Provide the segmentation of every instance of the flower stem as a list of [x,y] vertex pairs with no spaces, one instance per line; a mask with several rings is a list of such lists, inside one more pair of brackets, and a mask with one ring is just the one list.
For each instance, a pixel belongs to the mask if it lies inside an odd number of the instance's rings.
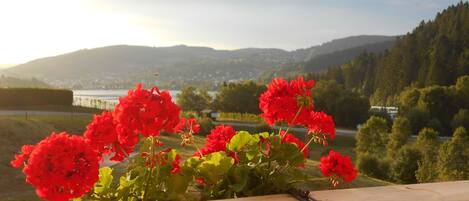
[[[151,152],[150,159],[151,163],[150,161],[149,173],[147,176],[145,184],[145,188],[143,196],[143,201],[147,200],[147,197],[150,184],[151,186],[151,181],[152,173],[154,168],[153,165],[153,161],[155,154],[155,148],[156,148],[154,144],[155,142],[155,138],[152,136],[149,137],[151,141],[150,152]],[[156,162],[155,165],[156,167]]]
[[[303,107],[303,105],[299,105],[301,106],[298,108],[298,110],[295,115],[292,121],[288,126],[285,132],[285,134],[287,134],[289,130],[290,129],[292,124],[294,124],[294,123],[298,117]],[[282,139],[284,138],[282,137],[281,137]]]
[[308,149],[309,144],[314,140],[314,136],[310,138],[310,139],[301,150],[300,152],[303,152],[307,147]]

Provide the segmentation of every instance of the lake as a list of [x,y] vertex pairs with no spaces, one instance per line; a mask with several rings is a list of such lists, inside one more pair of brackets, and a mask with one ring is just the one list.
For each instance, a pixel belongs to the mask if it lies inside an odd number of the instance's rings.
[[[113,109],[118,102],[119,97],[126,96],[128,91],[128,90],[119,89],[115,90],[73,90],[73,105],[80,106],[97,108],[102,109]],[[180,92],[180,90],[168,90],[174,102],[176,101],[176,97]],[[216,93],[215,91],[209,91],[210,96],[214,97]]]

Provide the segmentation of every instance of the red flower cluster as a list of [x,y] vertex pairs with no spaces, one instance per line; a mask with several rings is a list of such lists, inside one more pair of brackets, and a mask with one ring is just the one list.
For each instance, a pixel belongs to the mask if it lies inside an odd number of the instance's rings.
[[[77,136],[71,136],[64,132],[59,134],[52,133],[49,137],[39,142],[32,150],[32,147],[25,147],[22,151],[25,156],[30,153],[27,163],[23,170],[26,176],[26,180],[36,188],[36,192],[40,198],[55,201],[66,201],[70,199],[79,197],[91,190],[94,184],[98,179],[99,160],[98,155],[95,151],[84,138]],[[12,162],[17,167],[16,162]]]
[[236,133],[236,131],[230,126],[219,125],[213,129],[212,129],[210,134],[206,136],[206,143],[204,147],[199,151],[202,153],[196,152],[195,155],[200,157],[200,154],[205,155],[216,152],[222,151],[226,151],[227,147],[227,145],[231,139]]
[[180,121],[175,128],[175,132],[178,133],[188,131],[186,132],[191,132],[195,134],[199,133],[200,131],[200,125],[196,124],[196,119],[194,118],[187,119],[185,118],[181,118]]
[[13,167],[15,168],[19,168],[23,167],[26,161],[29,157],[31,153],[34,149],[35,146],[31,145],[23,145],[21,149],[21,154],[19,154],[15,155],[15,159],[10,162]]
[[331,150],[328,156],[321,157],[320,162],[320,169],[323,175],[327,177],[331,177],[332,182],[334,186],[338,186],[338,178],[342,178],[346,182],[350,182],[354,180],[357,176],[357,172],[350,159],[348,156],[343,156],[339,153],[335,151]]
[[[312,97],[311,90],[315,83],[313,80],[305,82],[302,77],[299,77],[295,80],[293,80],[289,83],[285,80],[281,78],[275,78],[268,86],[267,91],[262,94],[259,101],[259,106],[263,113],[261,115],[269,125],[273,125],[275,122],[284,121],[291,125],[303,124],[308,121],[310,113],[313,109]],[[301,110],[295,120],[295,117],[301,106]]]
[[114,121],[112,113],[108,112],[104,112],[99,115],[95,115],[91,123],[87,125],[87,129],[84,133],[84,137],[89,140],[90,144],[93,148],[97,150],[100,156],[104,154],[115,153],[111,160],[117,161],[121,161],[128,155],[133,151],[135,146],[138,141],[138,136],[135,134],[125,129],[120,130],[126,132],[118,132],[116,125]]
[[334,123],[332,117],[322,112],[315,112],[313,103],[311,90],[315,83],[314,80],[306,81],[300,76],[293,80],[289,83],[285,80],[281,78],[275,78],[268,86],[268,90],[261,95],[259,105],[262,112],[261,116],[265,118],[266,122],[271,125],[277,122],[282,121],[286,122],[290,125],[302,125],[308,128],[308,133],[315,135],[316,141],[327,146],[327,140],[333,140],[335,137],[335,132]]
[[335,129],[334,122],[331,116],[328,115],[323,112],[316,112],[312,111],[310,117],[310,121],[306,126],[308,129],[308,134],[311,134],[317,139],[315,140],[324,145],[327,145],[327,140],[334,140],[335,138]]
[[309,157],[309,150],[307,146],[305,149],[305,144],[299,139],[294,136],[294,135],[289,133],[285,135],[285,132],[282,132],[281,135],[282,139],[282,143],[292,143],[296,145],[300,151],[303,150],[304,159]]
[[142,84],[137,84],[136,89],[129,90],[128,95],[119,99],[119,103],[116,107],[114,113],[114,118],[118,125],[131,131],[140,133],[146,137],[159,135],[160,131],[163,130],[170,132],[174,132],[174,128],[179,122],[179,116],[180,110],[172,100],[168,91],[159,91],[159,88],[154,87],[150,90],[142,89]]

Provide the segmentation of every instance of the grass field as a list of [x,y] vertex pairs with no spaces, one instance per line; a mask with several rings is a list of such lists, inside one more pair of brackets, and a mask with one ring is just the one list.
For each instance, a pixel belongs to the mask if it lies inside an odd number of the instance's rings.
[[[76,116],[72,118],[68,116],[36,116],[30,117],[27,121],[24,117],[18,116],[0,116],[0,143],[3,143],[0,147],[0,171],[2,174],[0,180],[0,201],[6,200],[10,201],[15,200],[37,200],[34,190],[29,184],[25,183],[25,179],[22,172],[19,170],[11,168],[9,161],[13,159],[14,155],[20,148],[23,144],[34,144],[50,134],[53,131],[66,131],[71,133],[80,134],[84,131],[92,116]],[[315,144],[310,147],[311,151],[311,160],[308,161],[305,169],[312,178],[298,187],[309,190],[321,190],[330,189],[330,186],[326,178],[321,177],[318,168],[318,162],[317,161],[322,153],[329,148],[335,149],[350,155],[354,158],[353,149],[355,142],[354,137],[348,137],[338,136],[335,142],[331,143],[327,148]],[[162,136],[162,140],[165,144],[163,148],[170,147],[178,147],[178,150],[182,157],[187,158],[194,154],[196,150],[193,146],[179,147],[179,140],[179,136],[175,135]],[[340,188],[375,186],[388,185],[389,183],[364,176],[359,176],[357,180],[349,184],[343,185]],[[199,147],[204,145],[205,141],[202,136],[196,136],[196,141]],[[122,172],[125,168],[125,164],[119,164],[114,167]],[[299,132],[298,137],[304,136]]]

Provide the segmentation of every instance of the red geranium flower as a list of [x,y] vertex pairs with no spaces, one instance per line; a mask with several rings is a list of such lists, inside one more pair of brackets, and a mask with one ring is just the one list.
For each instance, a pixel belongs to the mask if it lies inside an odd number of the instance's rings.
[[344,182],[350,182],[354,180],[357,176],[357,172],[350,159],[348,156],[343,156],[339,153],[335,151],[331,150],[328,156],[321,157],[320,162],[320,169],[323,175],[327,177],[331,177],[332,182],[334,186],[338,186],[338,178],[342,178]]
[[185,118],[181,118],[179,123],[178,124],[175,128],[175,132],[178,133],[186,131],[188,132],[192,131],[192,133],[196,134],[200,132],[200,125],[196,123],[196,119],[194,118],[187,119]]
[[281,134],[282,139],[282,143],[292,143],[296,145],[297,145],[298,149],[303,151],[304,158],[308,158],[309,156],[309,150],[307,146],[305,149],[305,144],[299,139],[294,136],[294,135],[289,133],[285,135],[285,133],[283,130]]
[[312,134],[316,139],[316,141],[317,141],[324,145],[327,145],[327,140],[334,140],[335,138],[335,129],[334,122],[331,116],[328,115],[323,112],[316,112],[312,111],[310,116],[310,120],[307,122],[306,126],[308,129],[308,134]]
[[77,136],[71,136],[64,132],[59,134],[52,133],[49,137],[43,140],[37,144],[31,153],[27,164],[23,170],[26,176],[26,181],[35,187],[37,195],[43,199],[57,201],[66,201],[75,198],[80,197],[92,189],[94,184],[98,179],[99,160],[98,155],[95,151],[84,138]]
[[[84,137],[89,140],[91,146],[97,150],[100,155],[107,154],[112,152],[116,154],[110,159],[116,161],[121,161],[128,155],[133,152],[135,146],[139,138],[133,133],[128,130],[123,129],[122,132],[118,132],[116,125],[113,118],[112,113],[108,112],[104,112],[99,115],[95,115],[91,123],[87,125],[87,129],[84,133]],[[119,139],[127,139],[130,137],[135,139],[129,140],[123,140],[119,141]]]
[[[229,142],[231,139],[236,133],[234,129],[231,126],[219,125],[212,129],[210,134],[206,136],[206,143],[204,147],[200,150],[201,154],[205,155],[216,152],[222,151],[226,151],[227,147],[226,147]],[[195,155],[200,157],[200,153],[198,151]]]
[[[284,121],[291,125],[303,124],[307,121],[311,111],[313,110],[313,104],[311,90],[315,82],[312,80],[308,81],[304,81],[303,77],[299,76],[296,80],[293,80],[289,83],[285,80],[281,78],[275,78],[268,86],[267,90],[260,96],[259,106],[263,113],[261,115],[269,125],[273,125],[275,122]],[[296,113],[299,115],[295,118]]]
[[142,84],[137,84],[136,89],[129,90],[128,95],[119,99],[119,103],[114,110],[114,117],[116,122],[126,128],[133,132],[138,132],[146,137],[159,135],[160,131],[163,130],[170,132],[174,132],[174,128],[179,122],[179,116],[180,110],[172,100],[168,91],[159,91],[159,88],[154,87],[150,90],[142,89]]

